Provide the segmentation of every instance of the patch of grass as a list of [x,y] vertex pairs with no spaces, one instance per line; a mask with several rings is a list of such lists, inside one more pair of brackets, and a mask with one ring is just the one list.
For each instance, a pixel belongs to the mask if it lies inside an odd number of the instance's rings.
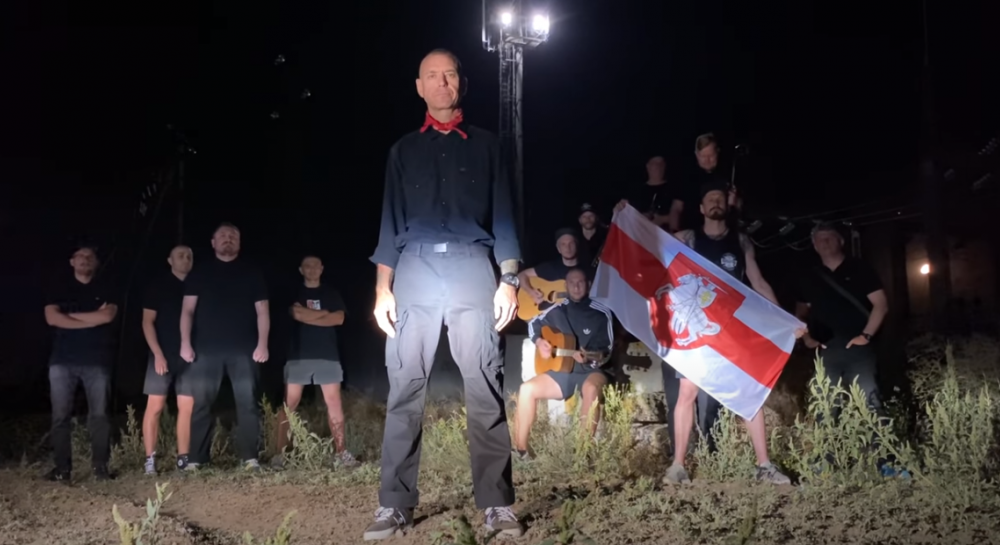
[[163,543],[158,528],[161,510],[164,503],[169,500],[172,494],[166,491],[170,483],[156,483],[156,500],[147,499],[145,516],[140,522],[128,522],[121,516],[116,503],[112,508],[113,519],[119,530],[120,545],[157,545]]
[[291,519],[297,514],[294,510],[286,515],[274,536],[269,537],[262,540],[255,539],[249,532],[245,532],[243,536],[243,541],[244,545],[290,545],[292,541]]

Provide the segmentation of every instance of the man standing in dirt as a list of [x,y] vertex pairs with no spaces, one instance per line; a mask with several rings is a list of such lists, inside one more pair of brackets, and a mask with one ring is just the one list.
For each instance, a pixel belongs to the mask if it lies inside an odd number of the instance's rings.
[[172,384],[176,392],[178,411],[176,426],[177,469],[185,469],[189,454],[191,417],[194,404],[190,383],[184,376],[188,366],[180,357],[180,336],[179,323],[184,293],[184,282],[193,265],[193,252],[188,246],[178,245],[172,249],[168,261],[171,270],[149,287],[143,306],[142,328],[150,351],[143,392],[147,395],[147,405],[143,420],[143,435],[146,457],[144,469],[146,475],[156,475],[156,448],[159,432],[160,417],[166,405],[167,397]]
[[[305,386],[314,384],[320,387],[326,406],[328,423],[332,435],[335,454],[333,462],[341,467],[353,467],[358,465],[357,459],[346,449],[345,424],[341,392],[344,375],[340,360],[337,333],[336,329],[345,322],[345,305],[339,292],[331,286],[320,282],[324,268],[320,257],[309,255],[304,257],[299,268],[304,280],[290,309],[291,316],[294,320],[287,361],[284,368],[285,384],[285,405],[289,411],[297,411]],[[288,434],[290,425],[284,407],[278,413],[277,450],[279,454],[271,462],[273,467],[282,468],[285,462],[284,452],[289,440]]]
[[110,479],[108,464],[110,456],[110,425],[106,411],[109,394],[114,352],[112,323],[116,317],[117,309],[107,285],[95,277],[99,263],[95,250],[90,247],[79,247],[68,261],[73,270],[72,277],[63,279],[47,299],[44,312],[47,324],[56,330],[49,366],[52,412],[51,444],[54,450],[55,467],[44,477],[49,480],[70,483],[72,467],[71,421],[76,388],[82,383],[88,406],[88,429],[90,433],[94,477],[99,480]]
[[[484,510],[486,528],[519,537],[523,529],[510,507],[514,502],[510,438],[503,399],[503,361],[498,334],[515,317],[519,251],[510,185],[496,136],[464,122],[459,104],[466,87],[458,59],[446,50],[434,50],[422,60],[416,82],[417,93],[428,105],[423,127],[399,140],[389,151],[380,236],[372,261],[377,265],[375,316],[380,328],[387,334],[386,363],[390,389],[382,451],[381,484],[375,520],[365,531],[364,540],[382,540],[411,527],[419,496],[417,486],[426,389],[443,322],[447,326],[451,352],[464,377],[472,477],[477,507]],[[502,272],[499,285],[489,258],[491,251]]]
[[209,461],[213,426],[211,410],[225,373],[232,384],[237,414],[236,448],[246,470],[259,471],[258,455],[260,434],[260,412],[257,395],[259,372],[258,364],[268,361],[268,339],[270,327],[269,304],[265,280],[260,270],[239,258],[241,238],[239,228],[229,223],[223,223],[215,230],[211,243],[215,256],[194,270],[185,283],[183,304],[180,320],[180,357],[191,365],[187,377],[193,385],[194,406],[191,429],[192,448],[188,468],[193,469]]

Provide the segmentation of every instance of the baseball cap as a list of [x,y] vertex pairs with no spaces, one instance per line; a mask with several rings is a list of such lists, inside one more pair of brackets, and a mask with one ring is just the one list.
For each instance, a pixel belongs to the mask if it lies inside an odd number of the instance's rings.
[[592,204],[588,203],[583,203],[579,210],[579,215],[589,212],[593,213],[597,215],[595,208]]
[[576,232],[574,229],[566,227],[568,228],[564,228],[558,229],[555,233],[555,241],[558,242],[560,238],[566,235],[570,235],[576,238]]
[[819,233],[824,231],[828,232],[832,232],[843,238],[843,235],[840,230],[834,223],[830,222],[822,222],[815,225],[811,231],[811,236],[814,236]]

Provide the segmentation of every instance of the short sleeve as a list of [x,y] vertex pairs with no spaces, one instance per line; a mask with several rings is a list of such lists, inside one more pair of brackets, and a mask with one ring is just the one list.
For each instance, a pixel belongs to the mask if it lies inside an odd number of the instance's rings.
[[185,280],[183,293],[185,297],[190,296],[199,296],[203,291],[205,283],[205,276],[203,272],[196,267],[188,276]]
[[268,300],[268,294],[266,282],[263,274],[260,269],[254,269],[251,277],[250,288],[254,303]]
[[46,290],[45,295],[45,306],[54,305],[60,305],[67,299],[65,283],[63,282],[53,281]]
[[162,303],[161,304],[160,290],[157,289],[157,282],[152,282],[146,289],[143,295],[142,304],[142,308],[147,310],[158,311],[160,310]]
[[346,311],[346,307],[339,291],[333,288],[328,288],[327,290],[326,297],[329,302],[324,302],[325,310],[331,312]]
[[857,261],[856,284],[858,291],[867,296],[879,290],[883,289],[883,285],[880,279],[872,267],[867,263],[861,260]]

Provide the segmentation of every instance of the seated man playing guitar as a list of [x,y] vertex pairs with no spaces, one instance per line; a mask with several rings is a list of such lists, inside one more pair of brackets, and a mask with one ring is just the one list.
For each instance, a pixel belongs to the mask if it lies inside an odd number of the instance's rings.
[[527,460],[530,429],[535,419],[538,400],[568,400],[579,390],[581,397],[581,409],[586,416],[591,434],[595,433],[599,419],[599,410],[592,415],[590,411],[608,383],[610,377],[600,368],[609,360],[613,342],[612,317],[610,310],[588,297],[589,281],[583,269],[573,268],[566,275],[568,298],[545,311],[528,324],[530,338],[537,345],[536,368],[538,375],[520,386],[517,406],[515,451],[519,458]]
[[[561,258],[544,262],[534,267],[519,272],[518,317],[525,321],[533,319],[540,313],[566,298],[565,278],[571,268],[585,266],[579,261],[578,247],[579,243],[575,229],[563,228],[556,232],[556,246]],[[592,275],[592,270],[587,267],[584,271],[589,279]]]

